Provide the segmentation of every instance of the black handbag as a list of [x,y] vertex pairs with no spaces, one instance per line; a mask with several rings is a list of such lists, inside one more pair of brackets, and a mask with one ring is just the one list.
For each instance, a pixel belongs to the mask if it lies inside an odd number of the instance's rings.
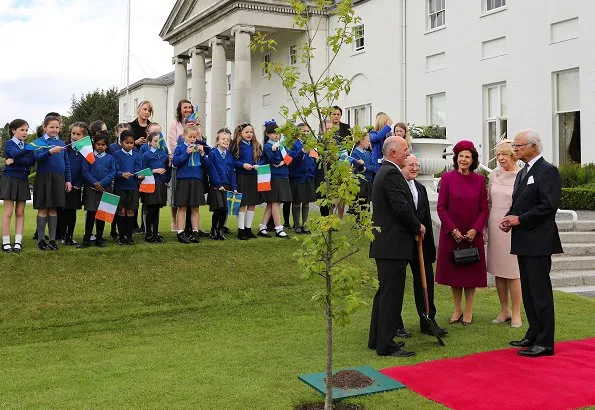
[[472,245],[468,248],[460,248],[457,244],[457,249],[453,249],[453,255],[454,263],[458,265],[462,265],[476,263],[480,261],[479,251],[477,247]]

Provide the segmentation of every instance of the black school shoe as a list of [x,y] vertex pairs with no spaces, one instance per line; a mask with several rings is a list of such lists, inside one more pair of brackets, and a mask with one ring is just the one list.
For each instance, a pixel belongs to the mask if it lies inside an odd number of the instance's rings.
[[51,250],[45,240],[42,240],[38,241],[38,246],[39,250],[45,251],[50,250]]
[[13,249],[10,243],[6,243],[8,244],[3,244],[2,248],[2,252],[5,253],[9,253],[13,252]]
[[126,245],[135,245],[135,241],[134,240],[131,235],[131,237],[126,237],[125,240]]
[[106,247],[106,239],[103,237],[97,237],[95,243],[97,247]]
[[156,234],[154,234],[154,242],[157,243],[165,243],[166,241],[164,237],[158,233]]
[[190,239],[183,233],[185,232],[180,232],[182,233],[178,233],[177,236],[178,242],[185,244],[187,244],[191,243]]
[[245,229],[238,229],[238,234],[237,236],[239,240],[247,240],[250,239],[246,236]]
[[146,234],[144,239],[146,243],[147,242],[149,243],[153,243],[155,242],[153,234]]
[[231,230],[227,227],[225,225],[222,229],[223,233],[226,234],[231,234]]
[[199,228],[198,232],[198,236],[201,237],[209,237],[210,235],[210,233],[209,232],[201,231]]
[[58,246],[55,240],[50,240],[47,244],[49,250],[58,250]]
[[223,229],[219,229],[217,230],[218,240],[226,240],[227,238],[225,237]]
[[248,239],[253,239],[258,238],[252,233],[251,228],[245,228],[244,231],[245,234]]
[[194,231],[190,237],[189,239],[191,243],[199,243],[201,235],[200,235],[199,231]]
[[21,243],[15,242],[15,243],[12,248],[12,252],[16,253],[20,253],[21,252],[23,248]]

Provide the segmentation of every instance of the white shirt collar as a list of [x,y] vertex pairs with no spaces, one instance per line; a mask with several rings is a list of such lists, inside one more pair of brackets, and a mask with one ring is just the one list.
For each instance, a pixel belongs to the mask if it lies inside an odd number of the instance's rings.
[[533,166],[542,156],[543,155],[539,154],[527,163],[529,165],[529,169],[533,167]]
[[122,150],[122,152],[125,154],[132,156],[133,155],[132,148],[130,151],[126,151],[123,147]]
[[25,143],[24,142],[19,140],[17,137],[13,136],[11,139],[17,146],[22,142],[24,146]]

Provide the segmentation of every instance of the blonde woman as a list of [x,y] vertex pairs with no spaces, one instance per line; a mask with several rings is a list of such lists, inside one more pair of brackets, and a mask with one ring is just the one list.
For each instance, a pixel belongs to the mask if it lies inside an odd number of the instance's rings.
[[134,134],[135,138],[135,143],[136,147],[140,149],[147,141],[147,128],[152,122],[148,119],[154,114],[152,102],[145,100],[140,103],[137,108],[137,118],[130,123],[129,124]]
[[[496,156],[499,166],[489,176],[488,201],[490,212],[488,224],[487,271],[494,276],[501,307],[500,314],[491,322],[496,323],[503,323],[511,321],[511,326],[517,328],[522,326],[520,312],[520,307],[522,298],[519,268],[516,255],[510,254],[511,244],[511,236],[501,231],[498,226],[512,205],[512,195],[515,179],[519,169],[516,163],[516,157],[512,147],[512,141],[502,140],[496,145]],[[512,310],[508,302],[512,301]]]
[[391,131],[391,127],[393,123],[392,119],[387,115],[383,113],[379,113],[377,116],[375,125],[374,130],[370,131],[370,139],[372,150],[372,158],[375,164],[380,164],[383,158],[382,149],[383,144],[386,138],[390,136]]

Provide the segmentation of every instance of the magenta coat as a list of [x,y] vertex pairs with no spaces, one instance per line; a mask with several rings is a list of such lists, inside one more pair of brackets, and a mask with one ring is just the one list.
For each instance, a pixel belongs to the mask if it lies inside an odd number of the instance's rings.
[[[464,175],[455,170],[442,174],[437,207],[437,211],[441,222],[436,273],[436,282],[440,284],[457,287],[487,287],[486,263],[483,236],[483,232],[489,215],[485,177],[474,172]],[[463,235],[469,230],[473,228],[477,231],[473,244],[478,248],[480,256],[480,262],[466,265],[454,265],[452,252],[456,247],[456,243],[450,234],[456,227]],[[468,246],[468,242],[464,241],[460,247]]]

